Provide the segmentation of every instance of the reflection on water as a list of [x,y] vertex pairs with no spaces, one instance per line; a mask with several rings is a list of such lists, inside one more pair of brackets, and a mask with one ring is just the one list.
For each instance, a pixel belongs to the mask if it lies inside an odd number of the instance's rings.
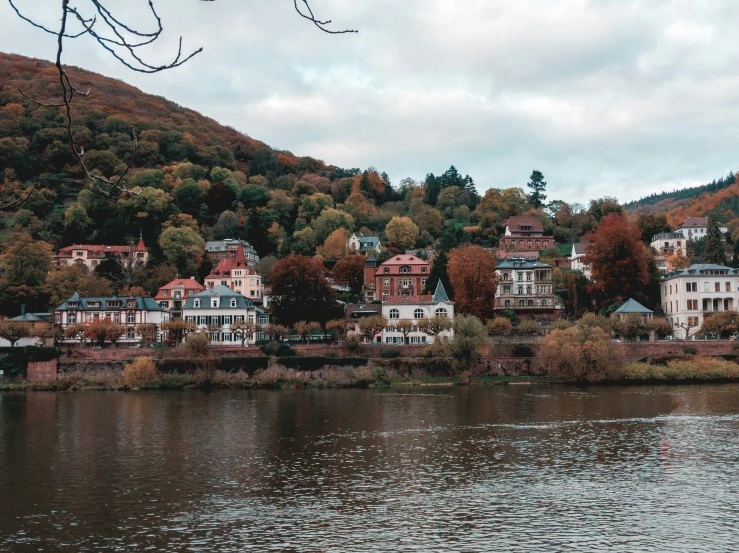
[[95,550],[114,551],[305,551],[328,552],[379,551],[732,551],[739,549],[736,530],[739,519],[739,385],[718,386],[613,388],[511,387],[410,391],[340,390],[283,392],[0,394],[0,550],[19,551]]

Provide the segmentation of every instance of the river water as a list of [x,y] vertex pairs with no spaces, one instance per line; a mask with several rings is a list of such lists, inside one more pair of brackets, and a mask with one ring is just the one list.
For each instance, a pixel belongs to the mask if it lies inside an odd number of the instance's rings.
[[419,388],[411,390],[318,390],[238,392],[101,392],[0,394],[0,551],[178,551],[423,552],[739,551],[739,385],[682,387],[579,388],[559,386],[502,386],[486,388]]

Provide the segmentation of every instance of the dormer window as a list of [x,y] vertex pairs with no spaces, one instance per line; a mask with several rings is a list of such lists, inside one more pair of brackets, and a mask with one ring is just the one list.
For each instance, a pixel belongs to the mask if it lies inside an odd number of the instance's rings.
[[389,268],[385,267],[383,272],[386,274],[388,274],[390,272]]
[[411,268],[408,266],[404,266],[400,268],[400,273],[409,273],[411,272]]
[[134,300],[131,300],[127,301],[127,307],[130,308],[135,308],[136,306],[136,301]]
[[74,301],[75,302],[68,302],[68,307],[74,307],[74,308],[78,307],[78,302]]
[[422,268],[422,273],[426,274],[425,273],[427,272],[427,268],[425,267]]
[[230,307],[233,308],[237,307],[237,300],[234,298],[230,300]]
[[194,302],[194,308],[200,308],[200,301],[199,299],[195,299]]
[[212,298],[211,301],[211,307],[214,308],[218,308],[219,306],[219,298]]

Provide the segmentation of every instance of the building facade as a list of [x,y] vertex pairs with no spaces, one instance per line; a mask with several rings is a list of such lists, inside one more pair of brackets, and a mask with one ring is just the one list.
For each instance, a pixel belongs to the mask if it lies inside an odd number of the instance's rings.
[[[687,217],[684,221],[677,226],[676,233],[682,234],[683,238],[688,241],[700,239],[705,237],[707,233],[708,223],[708,217]],[[719,229],[723,235],[729,230],[726,226],[719,225]]]
[[211,289],[217,286],[225,286],[257,303],[262,303],[264,288],[263,290],[262,278],[250,264],[249,260],[245,258],[243,248],[237,248],[234,252],[234,256],[221,259],[204,281],[205,287]]
[[380,238],[376,236],[362,236],[364,235],[353,233],[347,241],[347,250],[365,254],[372,252],[376,254],[381,252]]
[[[432,343],[435,337],[422,331],[417,324],[420,319],[430,319],[436,317],[445,317],[454,320],[454,302],[450,301],[441,281],[439,281],[434,294],[415,296],[388,296],[382,303],[382,314],[388,321],[388,325],[381,334],[376,336],[375,340],[387,344],[409,344],[414,345]],[[411,331],[407,336],[397,330],[395,325],[398,321],[406,319],[414,323]],[[453,338],[453,329],[440,333],[439,338]]]
[[[250,322],[255,323],[263,327],[269,324],[269,318],[266,311],[241,294],[225,286],[218,285],[187,298],[183,306],[182,315],[185,320],[195,324],[199,330],[209,333],[212,344],[233,345],[241,345],[242,338],[231,330],[231,324],[237,322]],[[263,332],[257,332],[245,342],[250,345],[264,338]]]
[[110,258],[129,258],[132,254],[135,258],[135,263],[145,266],[149,258],[149,254],[147,249],[144,244],[141,238],[136,246],[80,245],[76,245],[70,246],[60,249],[55,258],[56,265],[61,266],[85,266],[89,270],[93,270],[104,260]]
[[706,317],[718,312],[737,309],[739,305],[739,275],[736,269],[714,264],[694,264],[686,269],[667,274],[662,282],[661,293],[661,302],[665,317],[672,326],[672,335],[676,338],[691,338],[697,334]]
[[415,256],[402,254],[395,256],[377,267],[377,262],[373,255],[368,256],[365,266],[365,299],[368,301],[383,300],[391,296],[417,296],[423,293],[430,270],[430,263]]
[[666,263],[668,259],[674,255],[678,255],[687,256],[687,245],[688,241],[682,232],[671,232],[667,233],[661,233],[654,236],[650,245],[655,252],[655,259],[658,267],[662,273],[667,273],[669,270]]
[[[54,317],[55,324],[63,329],[76,324],[90,325],[94,323],[106,321],[117,323],[124,325],[126,329],[118,343],[125,344],[139,343],[140,339],[136,334],[136,327],[141,324],[154,324],[158,327],[168,319],[168,315],[153,298],[133,297],[129,296],[97,297],[81,297],[76,293],[55,310]],[[161,337],[162,333],[158,332],[157,342]],[[71,342],[76,340],[65,340]]]
[[222,240],[208,241],[205,248],[206,256],[215,267],[222,259],[232,258],[236,257],[239,250],[243,258],[250,267],[255,267],[260,259],[255,250],[247,241],[234,239],[226,239]]
[[509,218],[506,223],[505,234],[500,240],[500,248],[509,251],[543,251],[555,245],[555,242],[552,236],[544,236],[542,224],[540,220],[535,217],[525,216],[515,216]]
[[160,288],[154,299],[157,301],[164,311],[169,313],[171,319],[181,318],[184,301],[189,297],[197,294],[203,291],[205,287],[199,283],[193,277],[189,279],[177,279]]
[[582,272],[586,278],[590,279],[592,278],[592,274],[590,265],[585,263],[583,259],[586,254],[586,243],[574,243],[570,257],[570,266],[571,270]]
[[554,294],[552,279],[552,267],[548,264],[522,259],[507,259],[497,264],[496,273],[498,280],[498,288],[495,302],[496,310],[511,309],[520,317],[527,317],[531,316],[537,319],[556,318],[565,317],[565,305],[561,298]]

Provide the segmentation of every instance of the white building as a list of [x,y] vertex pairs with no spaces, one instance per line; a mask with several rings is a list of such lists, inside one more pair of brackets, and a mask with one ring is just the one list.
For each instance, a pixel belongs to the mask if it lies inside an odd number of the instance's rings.
[[673,336],[677,338],[689,338],[698,333],[705,318],[716,312],[735,310],[739,307],[739,274],[736,269],[714,264],[695,264],[685,269],[668,274],[662,282],[661,295],[661,303],[666,318],[673,328]]
[[365,254],[370,252],[381,253],[381,246],[379,237],[375,236],[367,236],[367,237],[354,233],[350,237],[347,241],[347,249],[350,251],[354,251]]
[[582,272],[586,278],[591,279],[592,277],[591,268],[589,264],[584,263],[583,259],[586,254],[586,243],[574,243],[570,257],[571,265],[571,270]]
[[[433,342],[435,337],[421,331],[415,323],[420,319],[429,319],[439,316],[449,317],[450,321],[454,319],[454,303],[449,298],[440,280],[433,295],[411,296],[388,296],[382,303],[382,315],[388,319],[388,326],[375,339],[387,344],[404,344],[406,339],[402,333],[395,330],[394,326],[399,320],[406,319],[414,323],[412,330],[407,337],[407,342],[411,344],[424,344]],[[440,333],[441,337],[453,338],[453,329]]]
[[[687,241],[700,239],[705,237],[707,233],[708,221],[707,217],[687,217],[684,221],[677,226],[676,233],[680,233]],[[719,226],[719,230],[724,234],[729,230],[726,226]]]
[[[107,321],[123,325],[126,329],[118,344],[133,344],[140,342],[140,337],[136,335],[136,327],[141,324],[155,324],[159,328],[162,323],[169,319],[169,314],[152,298],[124,296],[102,297],[81,297],[76,293],[55,310],[54,323],[64,329],[72,325],[83,323],[87,325]],[[73,342],[78,340],[68,339],[62,341]]]
[[662,273],[668,273],[670,268],[667,265],[667,260],[674,255],[678,255],[687,256],[687,245],[688,241],[681,231],[677,232],[661,233],[654,236],[650,245],[655,250],[655,259],[658,267]]
[[[265,310],[260,307],[256,307],[251,300],[225,286],[219,285],[187,298],[183,306],[182,314],[185,321],[195,323],[200,330],[208,330],[211,334],[211,344],[240,345],[242,341],[240,337],[231,332],[230,325],[234,322],[241,322],[246,321],[265,326],[270,322]],[[257,333],[245,343],[253,344],[262,337],[262,333]]]

